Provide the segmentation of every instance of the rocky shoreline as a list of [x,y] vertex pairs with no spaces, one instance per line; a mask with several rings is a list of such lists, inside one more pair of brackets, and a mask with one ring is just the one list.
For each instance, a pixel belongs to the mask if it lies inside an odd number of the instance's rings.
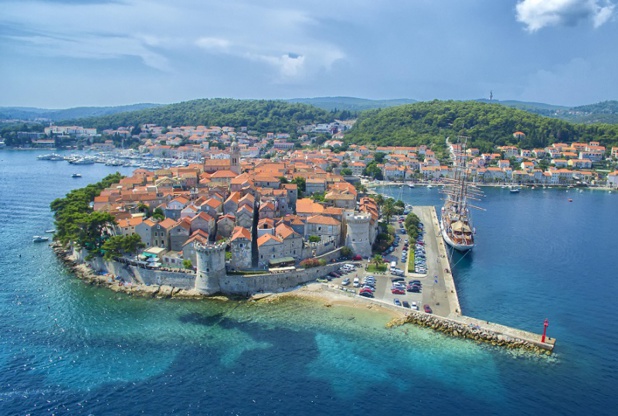
[[[205,296],[193,290],[188,290],[165,285],[144,285],[124,282],[116,279],[113,275],[109,274],[100,275],[95,273],[87,264],[77,262],[71,257],[71,253],[58,243],[52,243],[51,246],[54,252],[61,262],[78,278],[93,285],[105,287],[115,292],[124,293],[134,296],[168,299],[172,298],[181,299],[198,299],[213,298],[212,296]],[[214,298],[227,299],[226,297],[214,297]]]
[[[76,277],[90,284],[107,288],[118,293],[124,293],[131,296],[162,299],[204,299],[231,300],[225,296],[206,296],[194,290],[188,290],[165,285],[144,285],[124,282],[115,278],[110,274],[97,274],[86,264],[78,262],[71,256],[71,252],[58,243],[51,243],[51,247],[58,258]],[[541,347],[535,343],[501,334],[482,328],[477,325],[468,324],[437,316],[414,311],[409,311],[406,315],[395,317],[386,324],[387,329],[408,324],[412,324],[438,331],[450,336],[468,339],[497,346],[515,349],[521,349],[539,354],[551,354],[550,350]],[[264,300],[268,303],[286,296],[294,296],[293,291],[280,294],[271,298],[271,294],[261,294],[248,299],[258,301]],[[336,298],[336,303],[359,307],[354,300],[344,296]],[[298,296],[319,299],[321,294],[312,292],[308,295],[306,291],[297,293]],[[324,298],[326,307],[330,307],[333,301],[332,294]],[[362,303],[364,307],[374,306],[369,301],[369,305]]]
[[413,324],[435,330],[443,333],[449,336],[468,339],[478,342],[511,349],[521,349],[538,354],[543,354],[550,355],[552,350],[541,347],[532,342],[487,330],[477,325],[467,324],[444,318],[418,312],[410,312],[404,317],[392,319],[387,325],[388,328],[400,326],[406,324]]

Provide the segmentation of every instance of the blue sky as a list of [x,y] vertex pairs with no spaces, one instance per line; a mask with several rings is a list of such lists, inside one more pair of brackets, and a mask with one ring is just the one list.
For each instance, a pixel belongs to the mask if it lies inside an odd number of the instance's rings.
[[0,0],[0,106],[31,106],[51,108],[132,104],[142,102],[168,103],[200,98],[224,97],[239,98],[282,98],[332,96],[351,96],[367,98],[468,99],[487,97],[492,89],[496,99],[534,101],[565,105],[579,105],[618,98],[618,26],[615,0],[218,0]]

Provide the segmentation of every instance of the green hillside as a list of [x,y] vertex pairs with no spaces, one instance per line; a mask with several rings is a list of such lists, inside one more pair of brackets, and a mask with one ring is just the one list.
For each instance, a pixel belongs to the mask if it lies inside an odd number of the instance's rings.
[[5,119],[33,120],[38,119],[48,119],[55,121],[88,117],[95,117],[119,113],[122,112],[136,111],[148,108],[159,106],[159,104],[143,103],[123,106],[101,107],[80,107],[56,110],[27,107],[0,107],[0,120]]
[[270,132],[286,132],[294,135],[300,126],[308,124],[330,122],[341,114],[331,112],[304,104],[294,104],[281,101],[221,99],[200,99],[133,112],[116,114],[102,117],[80,119],[79,123],[87,127],[95,127],[99,129],[116,128],[122,126],[133,126],[146,123],[152,123],[163,126],[202,125],[208,126],[215,125],[220,126],[243,127],[263,133]]
[[[515,144],[527,148],[542,147],[557,141],[567,142],[597,140],[607,146],[618,144],[618,126],[603,124],[588,125],[571,123],[554,118],[544,117],[524,111],[497,104],[491,104],[474,101],[435,101],[418,103],[379,110],[372,110],[362,113],[354,127],[346,137],[349,142],[382,145],[395,145],[412,146],[431,142],[439,148],[444,146],[445,137],[463,135],[471,137],[472,145],[478,147],[483,151],[489,151],[496,145]],[[512,135],[516,130],[526,133],[526,138],[518,142]]]
[[375,100],[351,97],[317,97],[313,98],[298,98],[286,100],[287,102],[308,104],[329,111],[338,110],[340,111],[345,110],[356,113],[370,109],[385,108],[407,104],[416,102],[416,100],[408,99]]

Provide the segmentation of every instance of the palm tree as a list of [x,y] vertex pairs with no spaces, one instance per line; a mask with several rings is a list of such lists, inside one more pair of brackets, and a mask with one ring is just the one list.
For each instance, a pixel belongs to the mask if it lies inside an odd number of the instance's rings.
[[384,263],[384,261],[381,255],[377,254],[372,258],[371,262],[375,264],[376,266],[376,268],[380,267],[378,266]]
[[388,198],[384,203],[381,209],[382,213],[382,214],[385,218],[387,223],[389,223],[392,216],[396,214],[396,208],[394,204],[394,200],[392,198]]

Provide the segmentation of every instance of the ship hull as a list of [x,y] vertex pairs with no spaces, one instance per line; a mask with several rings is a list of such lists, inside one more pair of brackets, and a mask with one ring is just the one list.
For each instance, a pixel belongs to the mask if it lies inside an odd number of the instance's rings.
[[461,252],[466,252],[470,250],[474,247],[474,244],[458,244],[452,241],[445,230],[443,228],[442,230],[442,236],[447,245],[448,245],[454,249]]

